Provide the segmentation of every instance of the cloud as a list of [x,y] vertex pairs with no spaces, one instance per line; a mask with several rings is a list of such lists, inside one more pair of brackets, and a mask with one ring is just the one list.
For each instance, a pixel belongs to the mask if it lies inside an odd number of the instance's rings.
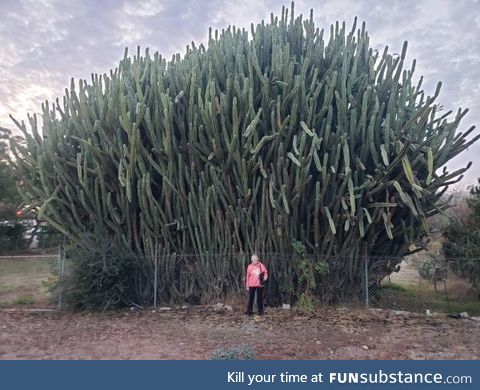
[[155,16],[165,9],[166,3],[165,1],[157,0],[137,0],[135,1],[130,1],[123,4],[123,9],[125,14],[132,16],[139,16],[148,17]]

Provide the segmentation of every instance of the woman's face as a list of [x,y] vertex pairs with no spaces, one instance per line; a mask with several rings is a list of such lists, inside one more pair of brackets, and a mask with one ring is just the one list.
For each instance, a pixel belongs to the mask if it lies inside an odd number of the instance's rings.
[[252,256],[251,258],[251,262],[253,263],[257,263],[259,260],[257,256]]

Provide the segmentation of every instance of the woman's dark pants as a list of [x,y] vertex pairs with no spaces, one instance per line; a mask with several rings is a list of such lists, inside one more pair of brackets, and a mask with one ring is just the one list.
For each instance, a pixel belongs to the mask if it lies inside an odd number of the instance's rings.
[[256,292],[257,300],[258,314],[263,316],[264,312],[263,297],[263,287],[249,287],[249,299],[248,303],[247,312],[248,316],[253,314],[253,306],[255,294]]

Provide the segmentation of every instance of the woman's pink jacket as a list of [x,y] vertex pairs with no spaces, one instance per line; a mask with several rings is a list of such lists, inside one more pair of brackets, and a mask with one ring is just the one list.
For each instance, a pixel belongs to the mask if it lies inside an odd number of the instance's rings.
[[265,266],[260,262],[255,262],[257,263],[250,263],[247,268],[246,281],[246,286],[247,288],[252,287],[263,287],[263,286],[260,282],[260,273],[264,272],[264,280],[268,280],[268,272]]

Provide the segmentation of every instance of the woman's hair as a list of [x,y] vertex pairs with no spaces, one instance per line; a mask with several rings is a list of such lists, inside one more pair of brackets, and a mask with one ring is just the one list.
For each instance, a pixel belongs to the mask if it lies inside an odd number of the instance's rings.
[[252,261],[255,257],[257,260],[260,260],[258,255],[255,253],[253,254],[252,254],[251,259]]

